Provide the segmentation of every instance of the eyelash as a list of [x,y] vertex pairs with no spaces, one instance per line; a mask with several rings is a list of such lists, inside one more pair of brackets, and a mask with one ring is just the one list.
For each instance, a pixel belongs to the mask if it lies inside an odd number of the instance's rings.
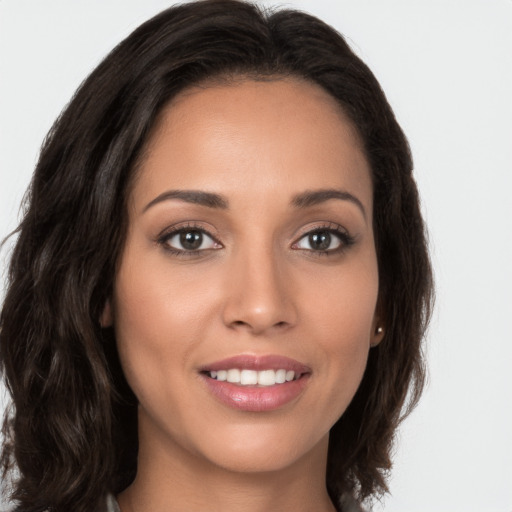
[[[158,236],[157,241],[166,251],[177,257],[199,257],[206,251],[216,250],[222,248],[222,245],[209,231],[198,225],[191,223],[165,232]],[[292,249],[297,250],[304,250],[316,257],[337,255],[342,253],[355,243],[356,239],[352,236],[340,225],[333,223],[329,223],[318,226],[303,233],[297,241],[292,244]],[[182,234],[191,233],[197,232],[210,238],[218,247],[214,247],[203,249],[190,250],[184,249],[178,249],[170,245],[169,241],[176,236]],[[317,250],[309,249],[302,249],[297,245],[305,239],[313,235],[324,233],[334,235],[339,241],[339,246],[334,249]]]
[[[159,244],[168,252],[173,255],[179,257],[200,257],[204,251],[216,250],[223,247],[221,243],[207,230],[200,226],[193,223],[192,223],[167,231],[158,236],[157,243]],[[212,242],[220,246],[214,248],[194,250],[180,249],[174,248],[168,242],[174,237],[181,234],[191,233],[192,232],[197,232],[210,238]]]
[[339,246],[334,249],[317,250],[309,249],[303,249],[310,253],[310,255],[315,257],[332,256],[342,254],[356,242],[356,238],[348,233],[344,227],[338,224],[330,222],[323,225],[318,226],[303,233],[297,241],[293,243],[292,248],[298,250],[302,250],[297,245],[303,240],[315,234],[326,233],[330,235],[334,235],[339,241]]

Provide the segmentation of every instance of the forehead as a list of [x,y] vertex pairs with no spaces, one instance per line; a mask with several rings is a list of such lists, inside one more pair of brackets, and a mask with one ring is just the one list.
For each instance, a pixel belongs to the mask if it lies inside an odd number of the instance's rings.
[[266,197],[271,190],[291,194],[314,188],[349,188],[370,203],[372,194],[370,172],[361,141],[356,129],[335,99],[317,85],[296,79],[277,79],[268,81],[243,80],[227,84],[215,84],[187,89],[176,97],[161,113],[148,142],[133,194],[135,202],[149,200],[164,188],[181,189],[203,189],[224,194],[250,190]]

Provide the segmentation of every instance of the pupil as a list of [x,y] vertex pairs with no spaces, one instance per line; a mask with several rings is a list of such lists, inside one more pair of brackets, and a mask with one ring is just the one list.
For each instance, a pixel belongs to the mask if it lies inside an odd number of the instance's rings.
[[193,250],[197,249],[201,246],[203,237],[201,232],[197,231],[187,231],[189,232],[184,232],[180,234],[180,242],[183,248],[187,250]]
[[309,239],[310,245],[313,249],[318,250],[327,250],[331,243],[331,236],[329,232],[316,232],[318,233],[313,233],[309,235]]

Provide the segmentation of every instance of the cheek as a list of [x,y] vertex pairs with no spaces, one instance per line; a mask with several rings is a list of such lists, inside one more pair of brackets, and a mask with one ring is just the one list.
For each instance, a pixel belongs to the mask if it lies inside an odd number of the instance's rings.
[[[143,251],[128,251],[116,279],[115,305],[115,319],[120,339],[138,339],[141,346],[161,343],[165,340],[165,345],[172,345],[175,340],[185,344],[189,341],[182,331],[193,330],[197,320],[197,305],[204,300],[205,288],[202,281],[198,279],[192,279],[184,272],[171,272],[166,258],[158,254],[148,256],[143,253],[137,257]],[[168,337],[170,332],[175,334],[172,340]]]
[[[187,306],[181,298],[176,296],[176,287],[170,287],[163,268],[143,255],[138,259],[136,251],[133,258],[128,250],[117,275],[114,302],[115,326],[118,350],[124,372],[129,383],[139,400],[143,401],[143,396],[159,386],[166,377],[165,370],[172,371],[168,363],[177,364],[185,358],[190,345],[191,336],[183,332],[183,326],[194,324],[185,321],[184,316]],[[166,360],[166,365],[161,364]]]
[[353,344],[355,348],[362,344],[369,343],[372,336],[373,324],[378,294],[378,271],[375,257],[370,253],[366,258],[359,260],[355,259],[357,263],[333,272],[316,273],[315,279],[303,284],[303,295],[309,299],[301,301],[305,304],[303,311],[310,324],[321,331],[320,339],[328,340],[332,343],[337,340],[332,349],[343,350]]
[[378,292],[378,278],[377,267],[373,258],[369,258],[368,263],[352,267],[350,272],[332,273],[329,279],[319,279],[314,289],[310,294],[309,307],[304,310],[310,327],[310,337],[316,339],[323,358],[319,363],[320,372],[325,376],[323,393],[325,393],[324,409],[323,413],[330,423],[329,428],[345,411],[358,388],[366,367],[370,344],[373,338],[374,318]]
[[153,402],[165,386],[172,380],[173,385],[186,390],[186,377],[195,370],[193,366],[194,357],[206,334],[216,324],[216,313],[219,300],[218,291],[222,286],[206,264],[203,271],[192,271],[186,265],[169,270],[169,260],[159,252],[149,254],[133,242],[126,251],[116,279],[115,295],[113,303],[116,334],[119,355],[127,381],[141,402]]

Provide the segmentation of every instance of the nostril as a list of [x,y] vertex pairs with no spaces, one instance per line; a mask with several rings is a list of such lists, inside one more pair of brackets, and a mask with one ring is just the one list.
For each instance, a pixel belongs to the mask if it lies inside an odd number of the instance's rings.
[[[242,327],[246,328],[255,329],[257,326],[245,321],[240,320],[236,320],[230,323],[231,328],[238,328]],[[286,328],[289,324],[288,322],[284,321],[279,321],[272,325],[270,323],[268,327],[280,329]]]

